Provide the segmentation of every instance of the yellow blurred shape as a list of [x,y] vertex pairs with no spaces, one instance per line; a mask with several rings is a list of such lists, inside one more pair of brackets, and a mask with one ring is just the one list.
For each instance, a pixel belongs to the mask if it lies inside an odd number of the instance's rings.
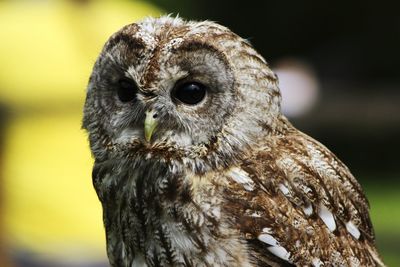
[[20,1],[0,2],[0,33],[2,37],[0,43],[0,100],[17,105],[40,103],[59,100],[66,101],[81,99],[84,86],[88,79],[88,75],[102,46],[109,36],[124,25],[131,23],[147,15],[156,15],[160,13],[153,7],[139,1],[113,1],[109,0],[87,1],[80,1]]
[[104,245],[104,234],[101,221],[101,207],[92,187],[90,176],[92,161],[87,146],[87,142],[81,130],[79,120],[80,114],[75,112],[70,114],[37,115],[22,117],[15,120],[8,129],[5,163],[4,165],[6,198],[6,213],[4,217],[8,232],[14,245],[32,249],[44,254],[52,254],[56,255],[61,247],[80,246],[87,252],[103,249]]
[[2,153],[3,167],[1,171],[1,188],[4,192],[4,213],[0,218],[4,220],[8,242],[13,247],[52,257],[68,257],[77,253],[84,257],[104,256],[105,250],[104,232],[102,224],[101,206],[92,187],[91,174],[92,162],[85,133],[80,129],[82,107],[85,96],[85,90],[92,67],[104,43],[111,34],[123,26],[149,15],[160,15],[158,9],[144,2],[100,0],[101,1],[0,1],[0,102],[6,105],[11,111],[12,116],[6,132],[5,149]]

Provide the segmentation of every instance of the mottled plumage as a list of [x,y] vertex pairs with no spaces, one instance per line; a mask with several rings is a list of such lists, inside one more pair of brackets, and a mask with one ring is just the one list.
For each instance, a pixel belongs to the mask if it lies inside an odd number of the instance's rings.
[[95,65],[89,83],[84,113],[83,126],[88,132],[95,163],[93,171],[93,183],[103,207],[109,260],[114,267],[137,266],[383,266],[375,247],[373,230],[368,211],[368,203],[360,186],[346,166],[321,144],[294,128],[280,112],[280,95],[277,78],[264,60],[249,43],[224,27],[212,22],[186,22],[178,18],[162,17],[157,19],[149,18],[137,24],[127,25],[108,40]]

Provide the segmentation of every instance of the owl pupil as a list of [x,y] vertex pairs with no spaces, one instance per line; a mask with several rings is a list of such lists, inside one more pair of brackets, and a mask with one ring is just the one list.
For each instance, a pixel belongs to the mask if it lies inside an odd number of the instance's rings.
[[188,82],[177,86],[175,90],[173,92],[173,96],[180,101],[184,103],[189,105],[193,105],[197,104],[203,100],[206,94],[206,88],[203,84],[196,82]]
[[137,90],[137,86],[134,81],[126,78],[124,78],[118,81],[117,93],[118,97],[121,102],[129,102],[135,99],[136,98]]

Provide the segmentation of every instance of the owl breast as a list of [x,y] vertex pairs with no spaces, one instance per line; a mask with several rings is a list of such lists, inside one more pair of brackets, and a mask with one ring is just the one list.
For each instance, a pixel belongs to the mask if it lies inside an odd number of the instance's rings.
[[120,159],[96,164],[93,172],[94,184],[99,197],[102,203],[104,212],[103,216],[107,238],[107,251],[112,266],[247,266],[247,256],[242,254],[244,245],[239,241],[238,234],[226,225],[230,223],[221,217],[220,205],[221,201],[217,196],[217,188],[208,182],[206,178],[201,179],[183,171],[179,164],[167,163],[157,160]]

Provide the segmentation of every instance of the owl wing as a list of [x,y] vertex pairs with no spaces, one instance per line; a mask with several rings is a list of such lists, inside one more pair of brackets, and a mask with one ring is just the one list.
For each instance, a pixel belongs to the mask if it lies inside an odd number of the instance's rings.
[[278,133],[259,142],[257,149],[248,153],[239,166],[235,166],[227,170],[228,184],[225,188],[225,208],[234,220],[234,224],[248,243],[250,255],[256,266],[282,266],[294,264],[300,266],[384,266],[374,246],[374,234],[369,215],[369,205],[360,186],[347,167],[328,149],[308,136],[293,128],[283,133]]

